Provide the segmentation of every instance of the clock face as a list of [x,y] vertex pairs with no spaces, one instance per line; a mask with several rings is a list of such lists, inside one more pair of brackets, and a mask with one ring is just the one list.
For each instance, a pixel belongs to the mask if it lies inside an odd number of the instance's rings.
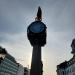
[[33,22],[30,27],[30,30],[35,33],[39,33],[43,31],[45,29],[45,25],[41,22],[39,21],[35,21],[37,22]]

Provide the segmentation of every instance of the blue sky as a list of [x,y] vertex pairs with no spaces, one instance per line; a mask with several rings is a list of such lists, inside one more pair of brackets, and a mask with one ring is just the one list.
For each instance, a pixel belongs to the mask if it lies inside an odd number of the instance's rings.
[[44,75],[56,75],[56,65],[57,65],[62,62],[66,60],[69,60],[72,56],[71,52],[71,48],[70,46],[73,38],[74,40],[75,36],[75,0],[0,0],[0,45],[7,49],[9,53],[13,55],[16,59],[19,62],[25,66],[30,66],[31,61],[32,49],[32,48],[27,38],[27,26],[32,22],[35,20],[37,10],[38,6],[41,6],[43,13],[43,19],[42,21],[46,24],[47,28],[47,44],[42,49],[42,58],[44,66]]

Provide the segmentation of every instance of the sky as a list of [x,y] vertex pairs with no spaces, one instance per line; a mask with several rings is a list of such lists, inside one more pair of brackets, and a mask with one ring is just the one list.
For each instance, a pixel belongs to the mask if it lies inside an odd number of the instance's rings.
[[43,47],[42,48],[42,52],[43,70],[43,75],[56,75],[56,66],[62,62],[64,62],[66,60],[68,61],[73,55],[71,53],[71,48],[70,46],[73,38],[74,40],[75,36],[75,0],[0,0],[0,46],[1,46],[7,50],[11,55],[15,57],[16,60],[24,66],[26,66],[30,68],[31,62],[32,51],[33,47],[30,44],[29,40],[27,38],[27,28],[31,22],[35,21],[35,19],[38,7],[39,5],[42,9],[43,15],[42,23],[43,22],[46,24],[47,28],[47,44]]

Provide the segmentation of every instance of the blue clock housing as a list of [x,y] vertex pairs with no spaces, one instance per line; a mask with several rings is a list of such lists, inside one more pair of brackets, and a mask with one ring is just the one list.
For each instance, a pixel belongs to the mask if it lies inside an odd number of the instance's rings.
[[38,44],[36,45],[44,46],[46,43],[46,26],[43,22],[39,21],[35,21],[33,22],[28,26],[27,31],[27,35],[30,42],[32,46]]

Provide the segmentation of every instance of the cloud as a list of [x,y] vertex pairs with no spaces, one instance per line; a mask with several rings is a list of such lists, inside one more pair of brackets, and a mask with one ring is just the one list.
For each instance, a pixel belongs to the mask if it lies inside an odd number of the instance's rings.
[[20,0],[22,1],[18,0],[14,1],[16,0],[0,0],[0,32],[11,33],[17,33],[21,32],[25,30],[27,25],[26,22],[27,19],[26,18],[30,16],[28,15],[33,14],[30,12],[32,12],[34,7],[35,7],[38,2],[39,1],[32,0],[34,1],[24,0]]
[[[54,0],[49,0],[45,1],[45,0],[44,1],[40,0],[42,1],[36,0],[38,1],[32,0],[33,1],[25,0],[20,0],[22,1],[18,0],[14,1],[16,0],[11,1],[13,0],[9,1],[11,0],[0,0],[0,32],[11,33],[15,33],[24,32],[22,31],[26,30],[27,26],[30,20],[31,21],[33,18],[33,15],[35,19],[35,14],[37,9],[36,9],[38,5],[41,5],[42,8],[44,12],[43,11],[44,19],[42,20],[46,21],[49,28],[50,30],[50,28],[55,30],[56,31],[62,31],[60,30],[65,31],[69,30],[67,31],[73,31],[75,27],[74,23],[75,24],[74,18],[75,20],[75,16],[74,12],[75,14],[74,3],[75,1],[73,0],[72,1],[68,0],[56,0],[58,1]],[[32,11],[34,10],[35,12]],[[30,19],[31,17],[32,19]]]
[[[70,1],[72,0],[58,0],[54,1],[54,0],[53,1],[49,0],[47,0],[48,2],[45,1],[43,7],[43,8],[45,11],[44,10],[45,15],[44,13],[45,17],[44,15],[45,19],[44,21],[48,22],[47,23],[48,28],[50,29],[50,28],[56,31],[65,31],[63,32],[67,31],[71,31],[74,32],[75,24],[74,26],[75,22],[75,13],[74,15],[75,11],[74,7],[75,5],[74,6],[75,1],[74,0]],[[52,5],[51,3],[52,1]]]

